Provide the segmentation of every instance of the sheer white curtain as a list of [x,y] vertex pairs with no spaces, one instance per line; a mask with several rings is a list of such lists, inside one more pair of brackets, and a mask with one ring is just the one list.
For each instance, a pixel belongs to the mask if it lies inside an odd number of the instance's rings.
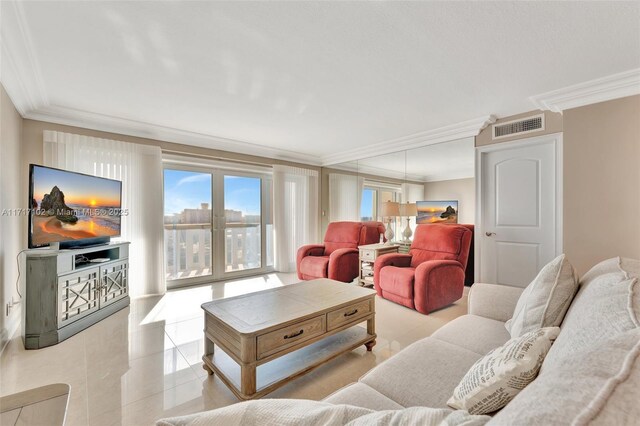
[[365,181],[363,177],[334,173],[329,174],[329,218],[331,222],[340,221],[360,221],[361,217],[360,213],[362,197]]
[[290,272],[296,270],[296,256],[297,250],[300,246],[318,242],[318,172],[314,170],[280,165],[275,165],[273,169],[273,199],[275,255],[274,264],[275,269],[281,272]]
[[129,211],[122,219],[122,240],[131,242],[129,252],[130,272],[129,276],[130,294],[136,296],[164,293],[166,289],[164,272],[163,227],[163,192],[162,155],[160,147],[135,144],[119,141],[51,131],[44,131],[44,165],[122,181],[122,209]]
[[[425,186],[420,184],[404,183],[401,185],[402,199],[403,203],[409,202],[410,203],[414,203],[418,201],[423,201],[425,192]],[[410,217],[410,225],[411,229],[415,231],[416,223],[416,217]],[[406,216],[402,220],[401,230],[405,229],[406,225]]]

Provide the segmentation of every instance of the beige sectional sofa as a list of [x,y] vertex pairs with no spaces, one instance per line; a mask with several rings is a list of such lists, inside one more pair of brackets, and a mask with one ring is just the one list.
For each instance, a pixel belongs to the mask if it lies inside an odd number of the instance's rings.
[[[591,422],[606,424],[640,424],[640,283],[640,261],[615,258],[600,263],[585,275],[561,326],[561,333],[545,359],[539,376],[491,420],[489,424],[585,424]],[[369,372],[358,381],[345,387],[326,398],[325,402],[354,405],[375,410],[386,410],[417,406],[444,408],[454,389],[471,366],[487,352],[511,339],[504,324],[512,315],[522,289],[497,285],[479,283],[472,286],[469,296],[469,313],[447,324],[429,337],[414,343]]]
[[580,286],[563,320],[560,333],[544,360],[538,376],[500,411],[490,416],[470,416],[464,411],[451,411],[446,404],[459,382],[474,363],[490,351],[508,341],[511,337],[504,324],[512,315],[523,289],[489,284],[474,284],[469,294],[469,313],[447,324],[429,337],[414,343],[364,375],[360,380],[337,391],[321,402],[298,400],[260,400],[236,404],[216,410],[178,418],[160,420],[158,426],[233,424],[251,425],[276,424],[282,425],[311,424],[344,425],[353,419],[353,425],[381,424],[480,425],[582,425],[591,424],[614,425],[640,425],[640,282],[640,261],[616,258],[599,263],[581,279]]

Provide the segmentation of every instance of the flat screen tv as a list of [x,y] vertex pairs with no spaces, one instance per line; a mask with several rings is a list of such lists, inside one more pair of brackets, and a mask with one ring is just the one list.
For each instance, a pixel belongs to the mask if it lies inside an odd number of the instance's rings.
[[29,201],[30,205],[29,224],[29,248],[37,248],[59,243],[61,248],[71,248],[108,243],[111,237],[118,237],[121,233],[121,218],[122,183],[120,181],[31,164],[30,169]]

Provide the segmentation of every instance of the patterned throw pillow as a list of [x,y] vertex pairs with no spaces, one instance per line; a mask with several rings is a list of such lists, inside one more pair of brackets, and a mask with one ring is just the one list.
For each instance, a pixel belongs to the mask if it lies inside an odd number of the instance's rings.
[[567,311],[578,289],[579,285],[576,272],[572,265],[567,261],[564,254],[562,254],[543,267],[535,279],[525,288],[518,301],[513,316],[505,325],[512,337],[517,337],[531,331],[546,327],[560,326]]
[[513,338],[500,347],[496,348],[480,359],[472,366],[455,389],[452,397],[446,403],[453,408],[465,410],[474,415],[490,413],[500,409],[513,399],[519,392],[535,379],[546,355],[560,331],[560,327],[548,327],[527,333],[520,337]]

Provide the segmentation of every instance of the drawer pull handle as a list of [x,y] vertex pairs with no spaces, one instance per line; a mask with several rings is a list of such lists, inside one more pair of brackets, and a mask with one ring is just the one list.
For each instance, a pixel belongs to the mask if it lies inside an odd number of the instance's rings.
[[344,317],[348,317],[354,315],[358,312],[358,309],[354,309],[354,310],[350,312],[344,313]]
[[297,332],[287,335],[284,336],[284,339],[288,339],[297,337],[303,334],[304,330],[302,329],[298,332]]

